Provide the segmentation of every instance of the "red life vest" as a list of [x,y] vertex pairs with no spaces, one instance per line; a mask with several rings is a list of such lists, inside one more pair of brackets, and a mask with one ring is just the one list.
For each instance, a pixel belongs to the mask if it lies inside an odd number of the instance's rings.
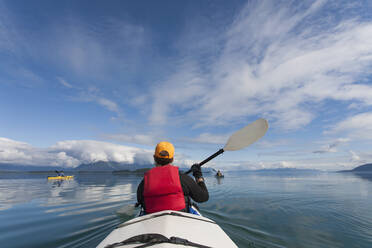
[[178,211],[186,208],[186,206],[183,192],[180,180],[178,167],[170,165],[163,166],[159,166],[152,169],[147,172],[144,177],[144,191],[143,193],[145,205],[145,209],[146,213],[152,213],[164,210],[174,210]]

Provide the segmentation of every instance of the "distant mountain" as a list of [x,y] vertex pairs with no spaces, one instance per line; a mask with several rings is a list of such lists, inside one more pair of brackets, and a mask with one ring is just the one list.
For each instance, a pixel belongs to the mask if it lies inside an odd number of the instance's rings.
[[372,164],[365,164],[360,166],[359,166],[353,169],[352,171],[357,172],[372,172]]
[[365,164],[357,167],[351,170],[347,170],[339,171],[337,172],[372,172],[372,165],[371,163],[369,164]]
[[150,168],[154,165],[141,165],[122,163],[110,161],[98,161],[92,163],[82,164],[75,168],[76,171],[83,171],[81,172],[88,171],[108,171],[106,172],[113,171],[134,171],[140,169],[146,168]]

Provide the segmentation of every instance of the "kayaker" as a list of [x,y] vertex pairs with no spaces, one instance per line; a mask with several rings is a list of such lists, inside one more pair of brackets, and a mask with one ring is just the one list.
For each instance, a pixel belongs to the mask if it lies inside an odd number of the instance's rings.
[[65,177],[64,176],[64,172],[62,171],[57,171],[56,169],[57,176]]
[[178,167],[171,164],[173,162],[174,154],[174,146],[168,142],[161,142],[156,145],[154,156],[155,167],[145,173],[144,179],[142,180],[137,189],[137,201],[142,206],[146,213],[152,213],[164,210],[172,210],[188,212],[192,212],[190,208],[191,204],[190,198],[197,202],[206,202],[209,198],[209,194],[203,178],[200,166],[196,163],[191,167],[193,172],[194,180],[189,176],[180,172]]

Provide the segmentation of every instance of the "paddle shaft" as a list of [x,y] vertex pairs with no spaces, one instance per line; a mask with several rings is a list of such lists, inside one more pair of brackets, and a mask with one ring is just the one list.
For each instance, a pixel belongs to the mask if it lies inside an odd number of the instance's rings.
[[[201,162],[199,164],[200,167],[211,160],[224,152],[224,149],[221,149],[219,150],[215,153],[207,158]],[[187,174],[191,172],[193,170],[189,169],[191,170],[189,170],[184,174]]]

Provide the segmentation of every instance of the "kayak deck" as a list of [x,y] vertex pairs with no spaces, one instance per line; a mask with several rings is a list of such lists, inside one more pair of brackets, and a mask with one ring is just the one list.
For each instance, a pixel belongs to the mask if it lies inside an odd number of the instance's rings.
[[[220,227],[213,221],[207,218],[193,214],[176,211],[171,211],[167,210],[135,218],[120,225],[107,236],[96,248],[136,247],[140,244],[145,244],[147,239],[151,241],[151,247],[196,247],[190,244],[197,244],[201,247],[225,247],[223,248],[237,247],[234,243]],[[154,238],[151,239],[152,236],[159,236],[159,243],[154,243]],[[113,245],[111,245],[117,243],[119,244]]]
[[56,176],[52,177],[49,177],[46,179],[51,180],[67,180],[72,179],[75,177],[73,176]]

